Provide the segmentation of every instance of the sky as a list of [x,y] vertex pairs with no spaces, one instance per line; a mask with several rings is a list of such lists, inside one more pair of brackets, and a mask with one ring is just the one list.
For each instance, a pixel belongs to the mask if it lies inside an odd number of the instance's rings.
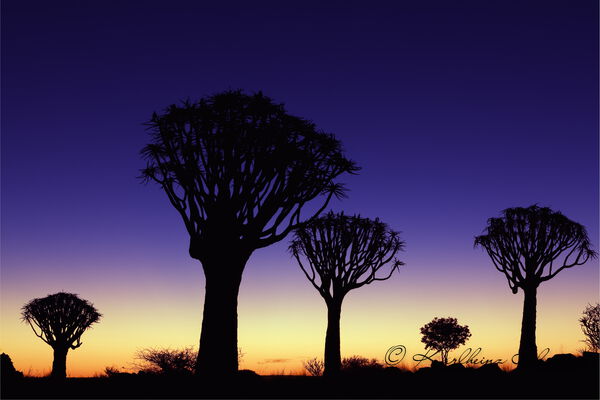
[[[453,316],[471,328],[472,338],[456,352],[481,346],[483,357],[509,359],[518,350],[523,294],[512,294],[505,279],[481,249],[473,249],[473,240],[504,208],[537,204],[557,210],[586,227],[595,250],[599,249],[598,30],[598,4],[594,1],[331,1],[327,2],[53,1],[6,0],[2,4],[1,192],[0,351],[9,353],[17,369],[36,376],[50,372],[53,352],[20,319],[20,307],[30,300],[60,291],[74,292],[93,303],[103,315],[101,322],[82,335],[83,346],[68,354],[68,376],[93,376],[109,366],[132,370],[136,351],[146,348],[197,346],[199,340],[204,290],[202,266],[188,256],[188,237],[182,222],[158,186],[142,184],[138,177],[144,164],[138,152],[150,139],[144,125],[154,112],[185,99],[198,99],[227,89],[260,90],[285,106],[291,114],[307,118],[342,141],[346,155],[363,168],[358,175],[340,177],[350,190],[347,199],[332,202],[331,209],[380,219],[401,232],[407,248],[398,256],[406,265],[388,281],[378,282],[350,293],[343,304],[341,327],[341,353],[382,359],[388,347],[403,344],[410,355],[424,352],[418,329],[435,317]],[[326,324],[326,306],[287,251],[288,239],[253,254],[246,267],[239,295],[239,345],[245,355],[240,366],[262,373],[299,373],[304,359],[322,357]],[[564,271],[538,289],[537,345],[552,353],[574,352],[584,347],[578,319],[586,305],[600,300],[598,260]]]

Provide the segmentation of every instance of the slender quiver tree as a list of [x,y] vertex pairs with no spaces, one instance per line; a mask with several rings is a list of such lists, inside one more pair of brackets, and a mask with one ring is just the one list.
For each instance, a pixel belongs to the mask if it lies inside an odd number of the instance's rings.
[[81,336],[90,326],[100,320],[101,315],[89,301],[81,299],[75,294],[61,292],[42,298],[34,299],[22,307],[22,319],[28,323],[36,335],[53,348],[54,354],[51,377],[62,379],[66,378],[66,358],[69,349],[76,349],[81,346]]
[[588,348],[591,352],[598,352],[600,349],[600,304],[596,303],[595,305],[588,305],[584,311],[582,316],[579,320],[582,331],[586,337],[584,341]]
[[[388,229],[387,225],[380,221],[329,212],[327,215],[310,221],[296,229],[294,238],[290,246],[290,251],[297,260],[303,272],[325,301],[328,312],[328,322],[326,335],[324,359],[325,366],[324,375],[329,376],[338,374],[341,368],[340,335],[340,318],[343,299],[350,290],[359,288],[374,281],[388,279],[403,263],[394,259],[395,254],[404,247],[404,242],[399,237],[399,233]],[[392,260],[390,272],[378,278],[376,273]]]
[[171,105],[162,116],[154,113],[148,124],[153,140],[141,151],[148,164],[141,174],[144,180],[157,182],[166,193],[170,202],[180,215],[190,236],[189,255],[201,262],[206,280],[206,288],[200,344],[196,368],[197,373],[221,375],[232,373],[238,369],[237,336],[237,297],[244,267],[253,251],[280,241],[301,222],[301,210],[309,202],[323,194],[322,202],[312,216],[318,215],[327,205],[333,196],[343,197],[345,189],[333,180],[344,172],[355,173],[358,169],[353,162],[344,157],[340,143],[333,135],[320,132],[310,121],[287,114],[283,107],[261,93],[247,95],[239,91],[227,91],[201,100],[195,103],[187,101],[180,105]]
[[583,264],[589,259],[597,256],[592,249],[585,227],[570,220],[559,212],[555,212],[549,208],[534,205],[527,208],[510,208],[503,211],[501,218],[490,218],[484,234],[475,238],[475,246],[484,247],[496,268],[505,275],[512,291],[515,295],[520,287],[524,294],[524,303],[519,352],[519,369],[525,369],[535,365],[537,358],[536,333],[536,304],[537,288],[541,283],[551,279],[564,269]]

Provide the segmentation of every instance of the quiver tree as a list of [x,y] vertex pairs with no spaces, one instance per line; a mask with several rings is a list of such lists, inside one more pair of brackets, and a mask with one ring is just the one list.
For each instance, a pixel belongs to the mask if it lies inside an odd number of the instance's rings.
[[141,171],[143,179],[159,184],[182,219],[190,237],[189,255],[201,262],[206,280],[206,290],[200,344],[196,368],[199,373],[229,374],[237,370],[237,297],[244,267],[253,251],[270,245],[281,240],[302,221],[301,214],[303,207],[313,199],[323,196],[312,217],[318,215],[327,205],[333,196],[343,197],[346,189],[334,179],[345,172],[355,173],[358,169],[354,163],[343,156],[341,144],[334,136],[317,130],[314,124],[304,119],[289,115],[281,104],[277,104],[261,93],[247,95],[239,91],[228,91],[194,102],[187,101],[180,105],[172,105],[161,115],[154,113],[148,124],[153,141],[141,150],[148,166]]
[[510,288],[515,295],[520,288],[524,294],[524,303],[519,352],[519,369],[527,368],[535,364],[537,360],[536,331],[536,307],[537,289],[540,284],[555,277],[562,270],[583,264],[589,259],[597,256],[592,249],[586,230],[581,224],[572,221],[563,215],[548,208],[534,205],[527,208],[511,208],[503,210],[501,218],[490,218],[484,234],[475,238],[475,246],[482,246],[487,252],[497,270],[506,276]]
[[[325,216],[309,221],[296,229],[290,250],[308,279],[325,301],[328,312],[328,322],[326,334],[324,359],[326,376],[336,375],[340,371],[341,365],[340,338],[340,321],[342,302],[348,292],[375,281],[388,279],[403,263],[393,258],[399,250],[403,250],[404,242],[400,240],[399,233],[391,230],[381,221],[330,212]],[[388,272],[383,274],[379,273],[388,262],[391,266]]]
[[597,352],[600,350],[600,304],[596,303],[595,305],[588,305],[584,311],[582,316],[579,320],[582,331],[585,336],[584,342],[590,351]]
[[471,335],[470,331],[467,325],[463,326],[458,324],[456,318],[449,317],[445,318],[436,318],[419,329],[422,336],[421,342],[425,343],[425,349],[432,349],[440,352],[442,361],[444,365],[448,365],[448,357],[449,351],[457,348],[465,343]]
[[61,292],[42,298],[34,299],[22,307],[22,319],[27,322],[38,337],[53,348],[54,354],[51,377],[62,379],[66,378],[66,358],[69,349],[77,349],[82,345],[81,336],[90,326],[100,320],[101,315],[89,301],[80,298],[74,294]]

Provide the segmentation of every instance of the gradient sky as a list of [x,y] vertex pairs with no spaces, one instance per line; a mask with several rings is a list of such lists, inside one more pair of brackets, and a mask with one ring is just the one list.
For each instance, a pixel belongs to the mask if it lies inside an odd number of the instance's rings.
[[[149,140],[142,124],[156,111],[188,97],[194,99],[227,89],[262,90],[296,115],[308,118],[343,141],[347,154],[363,168],[360,174],[343,178],[350,190],[349,198],[332,204],[333,209],[382,219],[401,233],[408,246],[400,258],[407,264],[393,278],[349,293],[342,312],[342,354],[382,358],[389,346],[404,344],[411,355],[423,351],[418,329],[434,317],[452,316],[471,327],[470,347],[482,347],[485,357],[506,359],[517,352],[523,295],[513,295],[484,252],[473,248],[473,239],[503,208],[538,204],[559,210],[588,229],[594,248],[598,250],[598,5],[596,1],[460,1],[344,2],[52,1],[5,0],[2,4],[2,198],[0,351],[8,353],[17,368],[35,375],[50,372],[52,351],[19,320],[20,307],[29,300],[62,290],[73,292],[93,302],[105,318],[82,337],[83,346],[68,355],[69,376],[90,376],[109,366],[131,368],[136,349],[198,345],[205,283],[200,264],[187,256],[188,240],[182,221],[158,187],[143,184],[136,178],[144,165],[138,152]],[[286,251],[286,241],[254,253],[246,268],[239,298],[239,344],[245,354],[241,367],[263,373],[300,371],[302,360],[322,355],[326,320],[325,305]],[[598,261],[564,271],[538,289],[538,348],[550,347],[552,353],[576,351],[584,346],[577,319],[586,305],[599,300]]]

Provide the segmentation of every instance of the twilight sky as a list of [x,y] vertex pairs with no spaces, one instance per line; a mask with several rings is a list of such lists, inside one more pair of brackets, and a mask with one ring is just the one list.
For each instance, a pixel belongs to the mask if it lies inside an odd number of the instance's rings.
[[[135,351],[142,348],[198,346],[205,283],[200,264],[187,256],[188,240],[182,221],[158,187],[143,184],[136,178],[144,165],[138,152],[149,140],[142,124],[156,111],[185,98],[196,99],[226,89],[259,90],[285,104],[288,112],[311,120],[343,141],[347,155],[363,167],[359,175],[342,178],[350,189],[349,198],[332,204],[332,209],[380,218],[401,233],[408,246],[400,258],[407,264],[392,279],[361,288],[347,296],[342,313],[342,354],[382,358],[389,346],[404,344],[411,355],[423,351],[418,329],[435,317],[454,316],[474,333],[465,347],[482,347],[485,358],[508,358],[517,351],[523,294],[514,295],[481,249],[473,249],[473,239],[503,208],[540,203],[586,226],[596,250],[598,246],[598,3],[592,0],[564,1],[331,1],[327,2],[69,1],[6,0],[2,5],[2,199],[0,351],[9,353],[17,368],[33,374],[48,373],[53,352],[19,320],[20,307],[29,300],[64,289],[92,301],[105,318],[82,337],[83,347],[68,354],[69,376],[90,376],[108,366],[131,367]],[[325,305],[286,251],[288,240],[254,253],[246,268],[239,299],[239,343],[246,355],[241,366],[262,373],[300,371],[302,359],[322,355],[326,320]],[[577,320],[586,304],[599,301],[598,260],[563,272],[540,287],[538,297],[538,348],[550,347],[552,353],[574,351],[584,346]]]

